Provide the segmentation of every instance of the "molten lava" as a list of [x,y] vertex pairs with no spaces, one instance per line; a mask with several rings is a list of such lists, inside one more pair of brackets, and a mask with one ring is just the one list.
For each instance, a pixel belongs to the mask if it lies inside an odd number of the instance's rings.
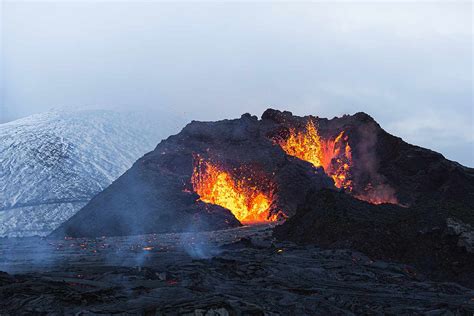
[[226,171],[218,165],[196,156],[193,174],[191,180],[194,191],[198,194],[203,202],[219,205],[230,210],[239,221],[243,223],[256,222],[273,221],[277,220],[276,216],[271,216],[269,210],[272,200],[270,191],[268,181],[263,180],[258,176],[249,172],[244,176],[237,177]]
[[304,131],[297,131],[291,128],[289,138],[276,140],[277,142],[286,153],[290,155],[309,162],[318,167],[323,167],[325,172],[334,180],[335,185],[339,188],[343,188],[352,191],[352,181],[350,171],[352,163],[352,157],[351,148],[348,143],[348,139],[343,130],[336,138],[327,140],[322,139],[314,123],[309,120]]

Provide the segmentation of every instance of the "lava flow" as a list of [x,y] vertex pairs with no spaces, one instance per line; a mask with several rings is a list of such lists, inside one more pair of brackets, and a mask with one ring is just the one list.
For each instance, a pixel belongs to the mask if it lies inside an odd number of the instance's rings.
[[318,167],[323,167],[324,171],[333,179],[336,186],[351,191],[352,185],[350,170],[352,163],[352,157],[351,148],[348,143],[348,138],[343,131],[336,137],[331,140],[323,140],[313,122],[309,120],[304,131],[297,131],[294,129],[290,129],[290,136],[286,139],[279,139],[277,142],[287,154],[309,162]]
[[[247,174],[237,177],[226,171],[218,165],[196,156],[193,174],[191,180],[194,190],[200,197],[201,201],[218,205],[229,209],[240,222],[245,223],[272,221],[277,221],[276,217],[270,215],[269,210],[272,200],[268,182],[252,173],[247,170]],[[241,170],[233,170],[238,174],[242,174]],[[261,190],[264,186],[268,190]]]

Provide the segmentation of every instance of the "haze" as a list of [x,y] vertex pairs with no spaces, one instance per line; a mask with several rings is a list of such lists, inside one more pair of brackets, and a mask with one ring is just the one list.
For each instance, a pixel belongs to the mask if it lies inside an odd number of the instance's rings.
[[312,3],[190,3],[86,1],[80,2],[44,2],[2,1],[0,7],[1,60],[0,67],[0,123],[53,108],[103,108],[133,110],[157,109],[171,115],[183,115],[190,119],[209,120],[238,117],[245,112],[260,115],[268,107],[288,110],[300,115],[311,114],[329,118],[361,111],[369,113],[388,131],[409,142],[441,152],[448,158],[474,167],[474,149],[472,4],[468,2],[429,3],[425,2],[373,3],[322,2]]

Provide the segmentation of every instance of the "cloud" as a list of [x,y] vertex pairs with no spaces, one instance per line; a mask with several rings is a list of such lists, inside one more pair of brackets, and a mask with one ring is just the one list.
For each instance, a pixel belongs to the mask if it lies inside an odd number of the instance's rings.
[[[3,26],[4,102],[3,121],[60,106],[71,106],[132,109],[158,108],[185,114],[192,119],[209,120],[237,117],[244,112],[259,114],[269,105],[301,114],[312,114],[329,117],[365,110],[392,132],[427,148],[433,144],[428,137],[417,137],[421,132],[407,132],[404,126],[422,126],[433,139],[469,134],[474,123],[472,104],[472,3],[441,3],[382,3],[326,2],[304,3],[197,3],[85,1],[81,2],[4,2]],[[472,166],[474,157],[464,154],[470,143],[470,138],[458,137],[459,147],[442,147],[448,156]],[[455,123],[443,129],[427,128],[439,123],[439,118]],[[455,131],[448,135],[445,130],[451,128]]]

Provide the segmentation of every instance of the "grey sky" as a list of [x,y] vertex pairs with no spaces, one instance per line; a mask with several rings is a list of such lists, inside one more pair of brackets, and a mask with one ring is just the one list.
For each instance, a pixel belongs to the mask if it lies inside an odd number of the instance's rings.
[[176,3],[124,1],[40,2],[3,1],[0,7],[2,67],[0,71],[0,122],[59,107],[139,109],[156,108],[185,115],[191,119],[209,120],[237,117],[246,111],[258,115],[269,106],[292,111],[297,114],[311,114],[328,117],[361,111],[369,113],[388,131],[410,142],[441,152],[448,158],[474,167],[473,58],[472,4],[468,2],[367,3],[329,2],[305,3]]

